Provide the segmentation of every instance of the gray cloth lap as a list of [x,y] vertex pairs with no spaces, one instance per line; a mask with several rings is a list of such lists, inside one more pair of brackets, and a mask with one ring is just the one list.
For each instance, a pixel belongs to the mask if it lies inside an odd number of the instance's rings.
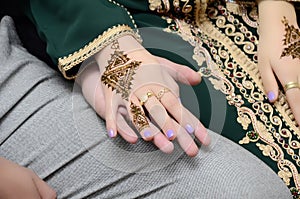
[[[1,22],[0,31],[0,155],[17,163],[33,170],[56,190],[59,198],[210,198],[290,198],[290,192],[281,179],[268,167],[261,161],[238,145],[210,131],[213,144],[209,147],[202,147],[198,156],[192,159],[182,154],[167,164],[169,155],[164,155],[154,150],[152,146],[141,141],[136,146],[127,144],[119,139],[112,141],[106,137],[104,122],[97,117],[94,112],[84,100],[79,92],[72,92],[73,84],[64,80],[58,73],[52,70],[23,49],[15,32],[12,20],[8,17],[4,17]],[[129,165],[137,166],[140,160],[132,159],[142,154],[139,150],[148,155],[158,154],[161,168],[147,170],[147,166],[133,168]],[[131,159],[114,153],[116,148],[129,153]],[[78,106],[73,107],[74,98]]]

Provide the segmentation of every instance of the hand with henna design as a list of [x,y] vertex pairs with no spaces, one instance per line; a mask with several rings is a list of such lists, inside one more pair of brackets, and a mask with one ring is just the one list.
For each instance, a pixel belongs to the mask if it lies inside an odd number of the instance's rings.
[[284,90],[290,107],[298,124],[300,124],[300,85],[299,87],[300,79],[300,66],[299,47],[300,47],[296,41],[300,39],[299,31],[297,32],[298,27],[296,13],[293,4],[285,1],[259,1],[259,34],[260,34],[258,50],[258,65],[266,93],[270,102],[274,102],[278,99],[279,91],[277,80],[278,79]]
[[[198,152],[198,148],[190,134],[194,134],[197,139],[204,144],[208,145],[210,141],[207,131],[197,118],[185,108],[181,104],[179,99],[179,89],[176,81],[191,85],[197,85],[201,80],[200,74],[189,68],[152,55],[130,36],[126,36],[126,38],[119,38],[119,49],[109,46],[104,49],[95,56],[97,62],[88,67],[80,76],[80,82],[84,96],[102,118],[106,120],[107,131],[110,137],[114,137],[118,134],[130,143],[135,143],[138,138],[135,132],[128,123],[129,118],[141,135],[144,140],[151,141],[162,151],[166,153],[171,153],[174,148],[172,140],[176,139],[188,156],[195,156]],[[130,80],[130,84],[123,86],[126,78]],[[119,73],[110,73],[110,71],[117,71],[119,69]],[[108,81],[107,78],[110,76],[114,77]],[[118,65],[123,59],[124,63]],[[116,67],[111,67],[114,63]],[[123,84],[118,84],[120,80]],[[122,47],[126,45],[131,47]],[[148,113],[147,117],[144,112]]]

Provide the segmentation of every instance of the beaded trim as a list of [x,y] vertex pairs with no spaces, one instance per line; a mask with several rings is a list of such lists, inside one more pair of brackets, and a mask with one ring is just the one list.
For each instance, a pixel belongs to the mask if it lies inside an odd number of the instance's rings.
[[[199,12],[196,13],[196,26],[193,24],[189,24],[182,20],[174,20],[167,30],[177,34],[194,46],[194,53],[193,57],[197,62],[200,67],[204,63],[203,56],[205,56],[207,67],[200,68],[199,72],[210,80],[216,90],[223,92],[225,94],[229,104],[236,107],[238,115],[237,121],[241,124],[246,133],[244,138],[238,144],[244,144],[255,143],[265,156],[269,157],[276,162],[279,170],[278,174],[290,189],[295,199],[300,197],[300,182],[298,170],[300,163],[299,151],[300,147],[299,138],[300,132],[296,125],[293,116],[283,92],[280,92],[279,101],[272,105],[267,100],[257,66],[257,37],[250,32],[244,23],[252,27],[256,22],[247,20],[240,23],[224,6],[220,5],[215,8],[217,14],[209,16],[204,19],[199,16]],[[197,10],[200,10],[200,2],[198,5]],[[240,17],[243,19],[250,19],[247,17]]]
[[131,35],[141,42],[139,35],[138,35],[127,25],[120,25],[110,28],[91,42],[82,48],[75,52],[67,56],[58,59],[58,67],[66,79],[72,79],[76,78],[76,74],[75,76],[67,76],[66,72],[71,69],[75,66],[81,63],[85,60],[92,56],[108,45],[113,41],[125,35]]
[[123,8],[127,13],[131,20],[134,26],[135,30],[133,30],[127,25],[120,25],[114,26],[106,31],[91,42],[82,48],[75,52],[67,56],[62,57],[58,59],[58,67],[61,72],[66,79],[74,79],[79,75],[77,74],[72,76],[68,76],[67,73],[68,70],[81,63],[85,60],[91,56],[95,54],[103,48],[110,44],[113,40],[117,39],[125,35],[131,35],[135,37],[139,42],[142,42],[137,26],[130,12],[122,5],[113,0],[106,0],[109,2]]
[[136,29],[136,30],[138,34],[138,29],[136,28],[138,28],[133,17],[130,12],[129,12],[127,8],[126,8],[122,5],[113,0],[108,0],[108,2],[112,3],[124,9],[127,13],[131,20],[133,24],[135,29]]

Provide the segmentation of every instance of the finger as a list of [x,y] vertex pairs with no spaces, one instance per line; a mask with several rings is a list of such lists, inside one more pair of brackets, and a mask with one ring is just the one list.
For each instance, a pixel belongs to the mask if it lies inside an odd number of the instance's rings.
[[137,135],[136,134],[133,129],[129,126],[125,118],[122,114],[118,112],[117,117],[117,129],[119,134],[128,142],[132,144],[136,143],[138,139]]
[[167,89],[156,86],[153,89],[162,104],[166,109],[180,125],[181,126],[185,129],[187,133],[192,134],[194,133],[201,143],[205,145],[209,145],[210,141],[210,139],[208,133],[206,129],[194,115],[184,107],[183,106],[180,101],[175,94],[171,91],[170,90],[166,92],[166,90]]
[[286,91],[286,94],[289,105],[298,124],[300,124],[300,110],[299,106],[300,98],[300,89],[298,88],[292,88],[294,89],[290,89]]
[[275,75],[270,64],[268,60],[265,60],[263,56],[261,57],[259,57],[258,64],[259,69],[260,73],[263,83],[265,91],[270,102],[274,102],[277,100],[278,96],[278,85],[276,80]]
[[92,103],[91,103],[94,109],[100,117],[104,119],[105,118],[106,108],[105,110],[106,104],[106,102],[103,90],[100,81],[98,81],[97,86],[94,91],[93,99]]
[[164,94],[164,95],[160,100],[167,110],[180,125],[181,126],[185,129],[187,133],[192,134],[194,133],[201,143],[205,145],[209,145],[210,141],[210,139],[208,133],[206,129],[196,117],[188,110],[184,107],[183,107],[181,103],[177,98],[172,92],[168,92]]
[[172,142],[167,139],[165,135],[161,133],[159,129],[156,128],[155,125],[150,122],[150,125],[154,131],[154,132],[158,132],[154,134],[153,143],[154,144],[163,152],[169,154],[173,152],[174,148],[174,146]]
[[150,126],[149,120],[146,116],[142,106],[141,106],[139,101],[137,97],[134,95],[133,94],[130,98],[130,102],[128,106],[128,110],[132,122],[136,128],[139,132],[143,139],[147,141],[153,140],[153,138],[155,134],[155,129],[153,129],[153,126]]
[[[199,120],[197,120],[198,122],[195,129],[195,133],[194,133],[197,138],[203,145],[208,146],[211,142],[211,140],[207,130]],[[196,117],[195,119],[197,119]]]
[[32,173],[32,178],[35,185],[39,193],[41,198],[44,199],[55,199],[57,196],[56,192],[45,182],[38,177],[33,171]]
[[[140,89],[136,92],[136,96],[139,98],[140,101],[145,101],[144,105],[151,117],[155,122],[162,130],[169,140],[171,140],[175,139],[176,135],[176,130],[172,120],[168,114],[165,108],[158,100],[154,95],[152,91],[150,92],[148,91],[146,92],[145,89]],[[144,99],[146,94],[145,93],[151,93],[152,96],[148,97],[146,101]]]
[[196,85],[200,83],[201,82],[201,78],[200,74],[190,68],[186,66],[175,63],[168,60],[164,58],[158,57],[156,57],[158,62],[164,67],[165,67],[168,73],[177,81],[185,84],[192,85]]
[[188,156],[193,157],[197,155],[199,150],[198,149],[198,148],[192,137],[186,132],[186,130],[177,124],[177,129],[179,129],[177,135],[177,140],[182,149],[183,149]]
[[90,105],[93,107],[100,117],[105,118],[105,100],[103,90],[101,84],[99,80],[100,73],[97,64],[95,64],[85,69],[84,73],[81,74],[81,82],[82,92],[84,96]]
[[107,93],[106,91],[105,99],[106,103],[105,110],[105,115],[106,127],[108,135],[111,138],[113,138],[117,136],[117,127],[116,123],[117,115],[117,111],[115,107],[116,107],[116,102],[113,98],[113,93],[109,91]]

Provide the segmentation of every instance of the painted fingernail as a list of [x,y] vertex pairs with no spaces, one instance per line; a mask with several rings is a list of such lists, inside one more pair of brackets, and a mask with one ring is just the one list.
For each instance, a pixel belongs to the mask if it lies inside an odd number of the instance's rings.
[[185,127],[186,131],[190,134],[193,134],[195,130],[190,124],[187,124]]
[[170,138],[174,136],[174,131],[172,130],[168,130],[166,133],[167,137]]
[[147,130],[144,132],[144,134],[145,138],[149,138],[151,136],[151,132]]
[[268,92],[267,96],[269,100],[270,101],[274,101],[276,97],[274,92],[273,91],[269,91],[271,92]]
[[109,137],[112,138],[113,138],[115,134],[113,129],[110,129],[108,132]]

